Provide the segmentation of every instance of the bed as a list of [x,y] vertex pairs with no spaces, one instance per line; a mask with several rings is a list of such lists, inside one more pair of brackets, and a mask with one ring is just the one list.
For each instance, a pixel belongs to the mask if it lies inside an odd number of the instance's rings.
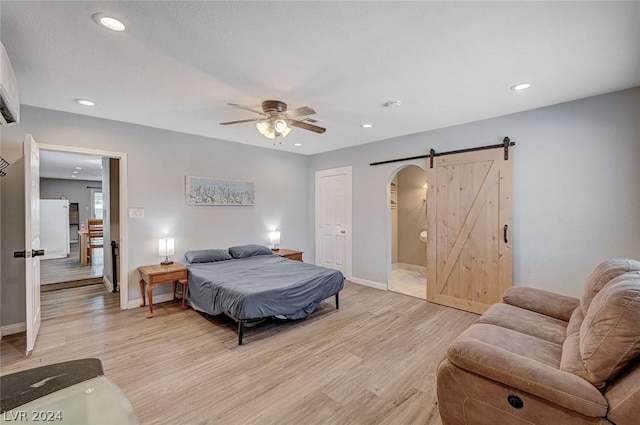
[[245,245],[222,250],[208,250],[190,251],[185,254],[188,270],[188,300],[195,309],[211,315],[225,314],[238,322],[238,344],[242,345],[245,324],[274,316],[294,320],[305,318],[313,312],[323,300],[335,295],[336,309],[339,309],[339,293],[344,285],[344,277],[340,271],[325,268],[284,258],[273,254],[269,248],[258,245]]

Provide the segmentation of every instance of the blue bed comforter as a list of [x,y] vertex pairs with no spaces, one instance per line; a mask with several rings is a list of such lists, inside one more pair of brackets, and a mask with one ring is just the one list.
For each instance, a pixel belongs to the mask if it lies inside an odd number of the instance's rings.
[[227,313],[240,320],[253,319],[281,315],[291,319],[301,319],[311,314],[323,300],[337,293],[343,288],[344,280],[342,272],[288,259],[275,255],[260,255],[253,257],[208,263],[196,263],[188,265],[188,299],[201,309],[212,315]]

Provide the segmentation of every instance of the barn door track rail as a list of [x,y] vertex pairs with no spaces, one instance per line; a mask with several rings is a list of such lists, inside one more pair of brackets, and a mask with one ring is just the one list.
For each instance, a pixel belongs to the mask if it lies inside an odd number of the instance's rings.
[[502,144],[497,144],[451,151],[445,152],[437,152],[433,149],[430,149],[429,154],[425,155],[388,160],[370,163],[370,166],[374,166],[379,165],[397,162],[428,158],[430,159],[430,168],[433,168],[433,161],[434,157],[470,152],[492,149],[504,149],[504,159],[509,160],[509,147],[515,146],[515,142],[512,142],[509,137],[504,137]]

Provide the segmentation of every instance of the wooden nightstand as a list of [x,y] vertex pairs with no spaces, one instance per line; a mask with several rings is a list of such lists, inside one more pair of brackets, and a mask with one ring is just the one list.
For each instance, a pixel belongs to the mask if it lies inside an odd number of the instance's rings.
[[303,262],[302,257],[303,253],[304,252],[300,251],[285,249],[281,249],[272,251],[275,254],[289,259],[298,261]]
[[186,296],[188,287],[187,272],[187,267],[179,263],[173,263],[167,266],[158,264],[138,267],[138,270],[141,278],[139,282],[142,301],[141,307],[144,307],[146,303],[145,294],[145,282],[147,285],[146,291],[149,301],[149,313],[148,318],[153,318],[153,307],[152,290],[161,283],[173,283],[173,289],[174,301],[176,298],[176,284],[179,283],[183,285],[182,306],[184,310],[186,307]]

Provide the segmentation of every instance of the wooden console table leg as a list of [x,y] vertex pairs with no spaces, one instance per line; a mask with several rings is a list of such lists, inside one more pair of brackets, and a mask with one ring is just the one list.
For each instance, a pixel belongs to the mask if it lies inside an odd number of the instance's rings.
[[144,307],[146,305],[145,294],[145,287],[144,289],[145,281],[142,279],[140,279],[139,284],[142,301],[142,303],[140,306],[140,307]]
[[152,318],[154,314],[153,309],[153,304],[152,293],[154,288],[150,285],[147,285],[147,293],[149,301],[149,309],[150,311],[147,317],[148,318]]

